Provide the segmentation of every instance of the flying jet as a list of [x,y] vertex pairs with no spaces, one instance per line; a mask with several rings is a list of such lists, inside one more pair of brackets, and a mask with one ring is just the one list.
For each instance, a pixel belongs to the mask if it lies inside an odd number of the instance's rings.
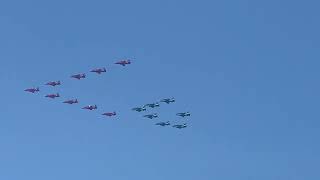
[[81,78],[85,78],[86,76],[86,74],[84,73],[80,74],[76,74],[71,76],[71,78],[74,78],[80,80]]
[[161,102],[167,103],[167,104],[175,102],[175,99],[173,98],[164,98],[166,99],[162,99]]
[[122,60],[115,63],[116,64],[118,64],[124,66],[130,64],[131,64],[131,60],[127,59],[129,60]]
[[82,108],[83,109],[92,110],[97,109],[97,106],[95,105],[89,105]]
[[185,128],[187,127],[187,123],[186,125],[185,123],[181,125],[177,124],[179,125],[173,125],[172,127],[180,129]]
[[141,112],[142,111],[146,111],[146,108],[144,107],[135,107],[137,108],[132,108],[133,111]]
[[111,116],[115,116],[116,114],[115,110],[114,112],[108,112],[101,114],[103,115],[111,117]]
[[36,88],[29,88],[24,90],[24,91],[33,93],[38,92],[40,91],[38,87]]
[[106,68],[97,68],[92,70],[89,72],[94,72],[98,74],[101,74],[102,72],[106,72]]
[[154,124],[157,125],[162,126],[166,126],[170,125],[170,122],[168,121],[166,122],[161,122]]
[[61,85],[61,82],[59,81],[52,81],[47,83],[44,85],[56,86],[57,85]]
[[46,97],[54,99],[54,98],[59,97],[60,97],[59,93],[55,93],[57,94],[49,94],[44,97]]
[[150,103],[152,104],[147,104],[143,107],[151,107],[152,108],[159,107],[161,105],[158,103]]
[[183,117],[192,115],[188,112],[184,112],[182,113],[178,113],[175,115]]
[[72,99],[70,100],[64,101],[63,103],[71,104],[78,103],[78,100],[76,99]]
[[157,113],[153,113],[155,114],[150,114],[142,116],[150,119],[157,118],[158,117]]

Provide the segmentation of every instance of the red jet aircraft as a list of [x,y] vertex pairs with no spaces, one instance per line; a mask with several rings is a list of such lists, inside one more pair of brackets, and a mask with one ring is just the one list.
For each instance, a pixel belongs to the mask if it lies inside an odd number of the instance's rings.
[[78,103],[78,100],[76,99],[72,99],[70,100],[64,101],[63,103],[71,104]]
[[72,75],[71,78],[75,78],[79,80],[82,78],[85,78],[87,76],[85,75],[87,74],[84,73],[80,74]]
[[59,81],[52,81],[45,84],[46,85],[51,85],[52,86],[61,85],[61,82]]
[[116,112],[105,112],[107,113],[103,113],[102,115],[109,116],[109,117],[117,115],[116,114]]
[[41,91],[39,89],[39,88],[29,88],[27,89],[23,90],[25,91],[33,93]]
[[118,64],[124,66],[132,63],[131,62],[128,58],[128,60],[122,60],[115,63],[116,64]]
[[106,68],[97,68],[92,70],[89,72],[94,72],[98,74],[101,74],[102,72],[106,72]]
[[92,110],[97,109],[97,106],[95,105],[89,105],[82,108],[83,109]]
[[46,97],[54,99],[54,98],[59,97],[60,97],[59,93],[55,94],[49,94],[44,97]]

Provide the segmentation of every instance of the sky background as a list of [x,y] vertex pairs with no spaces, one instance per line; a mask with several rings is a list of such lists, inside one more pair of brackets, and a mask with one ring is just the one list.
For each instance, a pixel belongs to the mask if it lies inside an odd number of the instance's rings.
[[[179,1],[167,0],[157,1],[139,0],[133,1],[117,0],[101,1],[66,0],[44,1],[5,0],[0,2],[0,90],[2,106],[0,110],[0,180],[73,180],[134,180],[169,180],[173,179],[198,180],[256,180],[316,180],[320,179],[319,165],[320,161],[319,82],[320,14],[318,1],[277,0],[261,1],[252,0],[234,1]],[[131,108],[156,101],[167,97],[175,97],[176,103],[168,105],[161,104],[161,108],[143,113],[133,112]],[[188,128],[179,130],[171,127],[160,127],[153,125],[160,121],[170,121],[174,124],[188,122]],[[133,63],[125,67],[114,65],[115,60],[130,58]],[[88,71],[97,67],[106,67],[108,72],[99,76]],[[62,87],[46,87],[42,84],[52,80],[61,80]],[[83,72],[88,74],[86,79],[79,81],[71,79],[70,75]],[[159,112],[159,119],[153,120],[142,118],[145,113]],[[97,104],[99,110],[91,112],[80,109],[87,104]],[[184,120],[175,116],[176,112],[190,111],[192,116]],[[117,118],[106,118],[99,114],[109,111],[118,111]],[[37,94],[25,93],[24,89],[39,86],[42,91]],[[78,98],[80,104],[68,105],[60,102],[70,98]],[[49,93],[60,92],[61,98],[53,100],[43,97]]]

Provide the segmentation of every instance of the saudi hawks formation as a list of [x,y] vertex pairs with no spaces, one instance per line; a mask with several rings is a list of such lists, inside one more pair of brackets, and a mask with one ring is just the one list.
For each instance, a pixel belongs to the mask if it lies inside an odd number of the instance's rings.
[[[141,112],[146,111],[148,107],[149,108],[153,109],[159,107],[160,107],[160,103],[156,102],[157,103],[152,103],[146,104],[141,107],[137,107],[131,109],[134,111]],[[100,75],[101,74],[107,72],[107,70],[104,66],[103,68],[96,68],[91,70],[90,72],[96,73]],[[81,74],[76,74],[69,76],[72,78],[79,80],[87,78],[85,73],[79,73]],[[114,63],[115,64],[119,65],[124,66],[131,64],[131,60],[127,59],[123,60],[121,60]],[[51,81],[44,84],[45,85],[55,87],[55,86],[59,86],[62,84],[61,81]],[[159,101],[165,104],[175,103],[175,99],[173,98],[164,98],[166,99],[162,99]],[[153,113],[151,114],[143,115],[144,118],[154,119],[159,117],[157,113]],[[52,93],[54,94],[49,94],[45,95],[45,97],[53,99],[61,97],[59,93]],[[92,110],[98,109],[97,105],[88,105],[81,108],[87,110],[93,111]],[[32,93],[36,93],[41,91],[40,90],[38,86],[37,88],[29,88],[24,90],[24,91]],[[78,99],[71,99],[63,101],[63,103],[68,104],[75,104],[79,103]],[[188,127],[187,126],[186,122],[182,124],[178,124],[172,125],[172,127],[180,129]],[[114,111],[110,112],[105,112],[101,115],[109,117],[115,116],[118,114]],[[154,125],[165,127],[165,126],[169,126],[172,124],[168,121],[164,122],[159,122]],[[191,115],[189,112],[180,112],[182,113],[177,113],[176,115],[181,117],[184,118]]]

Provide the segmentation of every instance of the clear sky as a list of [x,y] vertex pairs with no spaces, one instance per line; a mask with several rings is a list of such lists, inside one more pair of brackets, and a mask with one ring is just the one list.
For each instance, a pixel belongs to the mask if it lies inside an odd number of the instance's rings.
[[[0,78],[1,84],[0,135],[0,180],[7,180],[107,180],[171,180],[175,179],[192,180],[252,180],[319,180],[320,151],[319,92],[320,5],[319,1],[276,0],[260,1],[253,0],[233,1],[218,0],[214,1],[183,1],[163,0],[159,1],[137,0],[133,1],[115,0],[57,0],[53,1],[31,0],[5,0],[0,2]],[[176,97],[176,104],[164,105],[152,112],[159,113],[159,120],[149,120],[141,117],[145,114],[131,111],[133,107],[157,101],[167,97]],[[170,121],[174,124],[188,122],[188,128],[179,130],[171,127],[158,127],[153,124],[160,121]],[[130,57],[133,62],[130,66],[123,67],[112,64],[117,60]],[[70,74],[86,72],[89,77],[80,81],[69,78]],[[54,88],[42,86],[50,80],[61,80],[63,86]],[[100,76],[87,71],[97,67],[106,67],[108,72]],[[175,112],[190,111],[193,115],[186,120],[176,117]],[[37,94],[26,93],[22,90],[38,85],[42,91]],[[114,110],[118,112],[117,118],[104,118],[101,113]],[[60,102],[70,98],[78,98],[80,103],[76,105],[67,105]],[[92,112],[80,109],[88,104],[98,104],[98,110]],[[53,100],[43,97],[48,93],[60,92],[61,98]]]

